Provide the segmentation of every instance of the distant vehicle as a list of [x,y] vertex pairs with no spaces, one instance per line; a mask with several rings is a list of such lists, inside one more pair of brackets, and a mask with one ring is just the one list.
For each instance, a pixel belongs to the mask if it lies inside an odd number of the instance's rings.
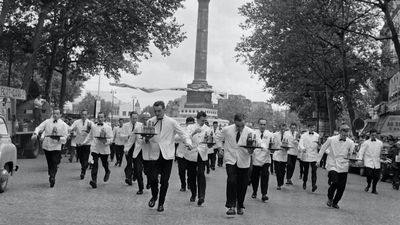
[[9,135],[7,127],[5,118],[2,116],[0,116],[0,193],[2,193],[6,190],[8,182],[10,175],[12,175],[14,171],[16,171],[18,168],[16,164],[17,156],[17,150],[16,146],[12,143],[10,135]]

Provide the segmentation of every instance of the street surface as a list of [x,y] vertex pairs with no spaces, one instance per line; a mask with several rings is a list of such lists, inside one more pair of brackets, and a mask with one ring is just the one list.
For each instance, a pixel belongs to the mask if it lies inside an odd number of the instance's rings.
[[84,180],[79,179],[79,163],[69,163],[67,158],[63,157],[56,179],[55,188],[49,188],[47,169],[45,158],[42,154],[38,159],[19,159],[20,170],[10,179],[7,191],[0,195],[0,225],[34,225],[57,225],[72,224],[76,225],[97,224],[152,224],[172,224],[199,225],[204,224],[254,225],[271,224],[282,225],[289,224],[328,225],[349,224],[365,225],[388,224],[395,225],[400,223],[400,192],[393,190],[390,183],[378,183],[378,195],[364,192],[365,178],[354,174],[349,174],[346,191],[342,200],[338,205],[342,208],[338,210],[326,207],[327,179],[325,170],[319,169],[318,174],[318,189],[315,193],[311,193],[311,183],[305,192],[298,178],[298,163],[295,170],[294,186],[284,186],[282,191],[276,191],[276,179],[274,175],[270,176],[269,189],[268,195],[270,199],[267,203],[261,203],[259,192],[257,200],[251,199],[250,195],[252,191],[249,186],[246,196],[244,215],[227,216],[225,206],[225,188],[226,176],[224,168],[218,168],[207,175],[207,186],[205,204],[201,207],[189,202],[190,192],[179,192],[180,185],[177,172],[177,166],[175,162],[172,172],[164,212],[160,213],[155,209],[150,209],[147,205],[150,198],[150,191],[146,189],[144,195],[136,196],[137,184],[129,186],[124,183],[123,163],[122,167],[114,167],[114,163],[110,163],[112,172],[108,183],[103,183],[104,169],[99,165],[99,180],[97,189],[93,189],[89,186],[90,176],[90,170]]

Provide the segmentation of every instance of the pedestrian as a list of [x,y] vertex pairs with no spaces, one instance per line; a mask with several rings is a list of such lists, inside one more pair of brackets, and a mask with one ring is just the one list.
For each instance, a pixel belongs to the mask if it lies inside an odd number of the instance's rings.
[[293,122],[290,126],[290,130],[289,130],[285,132],[285,136],[287,139],[289,148],[288,149],[287,170],[286,177],[287,181],[286,184],[289,185],[293,185],[293,183],[291,179],[293,175],[295,168],[298,152],[298,141],[299,141],[298,137],[299,135],[297,131],[297,124]]
[[380,178],[381,170],[381,152],[383,148],[383,142],[377,139],[377,129],[371,129],[369,133],[370,133],[370,138],[362,143],[359,152],[358,159],[363,160],[365,168],[365,172],[367,180],[367,185],[364,192],[368,192],[370,188],[372,183],[372,194],[378,194],[376,187],[378,182]]
[[[169,183],[170,176],[175,153],[175,135],[178,134],[183,140],[186,145],[191,149],[191,141],[189,135],[182,129],[177,121],[165,115],[165,103],[161,101],[158,101],[153,104],[153,108],[155,115],[146,122],[149,124],[154,124],[154,128],[157,135],[153,137],[145,137],[145,141],[142,146],[143,159],[146,161],[148,173],[148,180],[149,178],[152,192],[152,196],[148,204],[150,208],[154,207],[158,198],[158,204],[157,211],[160,212],[164,211],[164,205]],[[159,173],[160,175],[160,190],[158,184]]]
[[[226,165],[227,178],[226,193],[226,198],[227,198],[225,206],[228,208],[227,215],[236,215],[235,207],[237,210],[237,214],[242,215],[244,214],[244,201],[248,184],[249,178],[248,170],[249,171],[252,150],[251,150],[239,146],[246,146],[246,141],[249,135],[253,135],[254,131],[245,125],[245,118],[244,114],[239,113],[234,115],[234,124],[224,127],[216,137],[217,148],[221,148],[223,140],[224,142],[224,157]],[[260,139],[257,143],[261,143]]]
[[[149,182],[148,171],[147,161],[143,160],[142,161],[143,169],[143,173],[144,173],[147,179],[146,185],[146,189],[150,189],[151,187]],[[141,116],[142,125],[143,124],[147,124],[147,121],[151,118],[151,114],[148,112],[143,112]],[[142,152],[142,156],[143,158],[143,154]]]
[[[215,170],[216,163],[216,159],[218,150],[216,148],[214,144],[211,148],[209,148],[208,158],[210,167],[211,170]],[[211,134],[213,140],[219,131],[220,133],[220,130],[218,128],[218,122],[216,121],[214,121],[212,125],[214,127],[210,128],[212,129]]]
[[82,109],[80,113],[81,119],[75,120],[73,124],[71,126],[69,130],[70,130],[72,139],[71,140],[71,147],[76,148],[77,158],[79,159],[81,167],[80,179],[84,179],[89,163],[90,147],[91,143],[85,141],[90,131],[93,124],[88,118],[88,112],[86,109]]
[[308,124],[308,132],[304,133],[300,138],[299,144],[299,148],[302,153],[301,162],[303,165],[304,170],[303,179],[303,189],[305,190],[307,186],[308,174],[310,166],[311,168],[312,192],[315,192],[317,188],[316,181],[317,183],[317,166],[316,164],[318,156],[319,140],[319,134],[315,132],[315,124]]
[[60,111],[57,107],[52,110],[52,117],[44,121],[37,127],[35,129],[32,136],[32,139],[37,139],[37,135],[42,132],[41,138],[43,141],[42,148],[45,154],[48,167],[48,171],[50,187],[53,188],[55,184],[55,179],[60,161],[61,157],[61,146],[66,143],[66,141],[68,134],[68,125],[60,119],[61,115]]
[[124,153],[124,147],[126,140],[124,136],[123,135],[124,130],[123,129],[124,119],[120,118],[118,121],[118,125],[113,128],[113,134],[114,138],[113,143],[114,144],[113,147],[115,151],[116,161],[115,166],[117,166],[121,167],[122,162]]
[[98,112],[98,123],[92,127],[84,143],[91,143],[91,153],[93,160],[93,166],[91,172],[91,179],[90,184],[93,189],[97,188],[98,161],[99,157],[105,170],[105,175],[103,181],[107,182],[109,179],[111,171],[110,171],[108,163],[108,157],[110,153],[110,146],[113,139],[113,132],[111,127],[105,121],[105,114],[102,112]]
[[273,137],[272,133],[266,129],[267,120],[262,118],[258,120],[259,129],[255,131],[256,136],[260,139],[263,144],[263,148],[259,148],[254,150],[254,152],[252,156],[253,166],[251,177],[253,192],[252,197],[254,200],[257,196],[259,182],[261,179],[261,193],[262,195],[261,200],[266,201],[269,199],[267,195],[268,190],[269,176],[269,167],[271,163],[270,152],[268,148],[270,142]]
[[138,133],[143,133],[143,125],[140,121],[135,123],[135,127],[132,132],[132,133],[129,137],[127,143],[125,147],[126,149],[130,149],[132,148],[134,149],[132,153],[133,165],[133,173],[138,183],[138,190],[136,194],[138,195],[142,195],[143,193],[144,188],[143,173],[144,168],[143,163],[142,142],[140,139],[141,137]]
[[328,191],[328,197],[327,206],[339,209],[339,205],[338,204],[342,197],[346,186],[348,170],[349,170],[349,161],[348,156],[354,153],[355,144],[348,136],[350,129],[348,125],[344,124],[340,126],[339,135],[333,136],[328,138],[326,142],[323,144],[319,153],[317,161],[317,165],[319,164],[322,157],[324,153],[327,153],[327,157],[326,168],[328,172],[328,177],[330,181],[330,185]]
[[124,150],[126,161],[126,166],[124,170],[125,174],[125,183],[131,186],[134,179],[134,166],[133,153],[135,149],[136,136],[135,133],[136,132],[140,131],[143,124],[137,121],[139,117],[138,112],[134,111],[129,113],[130,118],[130,122],[125,123],[122,128],[123,132],[121,135],[125,140]]
[[286,166],[288,158],[288,156],[287,149],[283,147],[283,143],[287,142],[286,141],[285,132],[286,134],[286,124],[281,124],[280,127],[280,131],[274,133],[274,139],[273,137],[274,147],[276,149],[273,154],[273,161],[274,163],[277,182],[277,190],[281,190],[282,187],[284,183],[284,179],[286,171]]
[[[178,145],[176,153],[176,157],[178,165],[178,172],[181,184],[180,192],[184,192],[186,191],[186,187],[190,188],[188,184],[187,186],[186,180],[188,180],[187,175],[187,162],[184,156],[187,152],[187,148],[182,140],[180,140],[178,135],[176,135],[176,141]],[[187,127],[190,125],[195,123],[195,119],[193,117],[189,117],[187,118],[186,119],[186,126],[184,129],[188,134]]]
[[199,207],[204,203],[205,199],[206,185],[205,171],[208,160],[208,156],[207,137],[211,134],[211,130],[205,123],[207,116],[203,110],[197,113],[196,119],[196,123],[188,126],[188,131],[191,137],[193,148],[185,153],[183,157],[187,160],[188,182],[191,193],[190,202],[195,202],[197,195],[198,197],[198,201],[197,203]]

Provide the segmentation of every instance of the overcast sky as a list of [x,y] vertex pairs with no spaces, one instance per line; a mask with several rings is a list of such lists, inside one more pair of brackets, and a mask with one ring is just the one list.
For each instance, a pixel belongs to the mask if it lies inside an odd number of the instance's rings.
[[[245,65],[236,61],[234,48],[239,41],[243,33],[239,25],[244,19],[238,13],[238,9],[246,0],[210,0],[208,44],[208,67],[207,78],[208,82],[216,90],[226,92],[229,94],[241,94],[254,101],[263,101],[267,100],[269,95],[262,91],[263,83],[256,78],[252,78]],[[198,4],[197,0],[186,0],[184,4],[185,8],[179,10],[176,15],[179,22],[185,25],[182,30],[186,32],[187,38],[178,48],[172,50],[170,56],[166,57],[161,56],[158,49],[153,48],[153,58],[140,62],[140,70],[142,74],[138,76],[127,74],[121,74],[121,82],[135,86],[153,88],[185,87],[193,81],[194,75],[195,44],[196,40],[197,12]],[[185,92],[179,91],[162,91],[149,94],[141,91],[124,88],[115,88],[108,84],[114,80],[109,80],[102,78],[100,86],[101,91],[111,91],[113,87],[116,91],[116,97],[125,102],[131,101],[132,97],[136,97],[139,101],[142,107],[150,105],[157,100],[172,100],[186,94]],[[85,83],[85,90],[97,90],[98,82],[98,75]]]

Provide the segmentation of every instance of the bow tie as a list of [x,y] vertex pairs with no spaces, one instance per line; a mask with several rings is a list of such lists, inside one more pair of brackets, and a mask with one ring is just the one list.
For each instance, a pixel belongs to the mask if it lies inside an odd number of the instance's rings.
[[313,135],[315,133],[313,132],[309,132],[310,135]]
[[342,141],[345,142],[346,140],[347,139],[342,139],[342,138],[338,141]]
[[370,140],[373,142],[377,141],[376,140],[375,138]]
[[59,120],[54,120],[53,123],[57,123],[58,121]]
[[103,123],[100,122],[96,124],[99,126],[103,126]]

